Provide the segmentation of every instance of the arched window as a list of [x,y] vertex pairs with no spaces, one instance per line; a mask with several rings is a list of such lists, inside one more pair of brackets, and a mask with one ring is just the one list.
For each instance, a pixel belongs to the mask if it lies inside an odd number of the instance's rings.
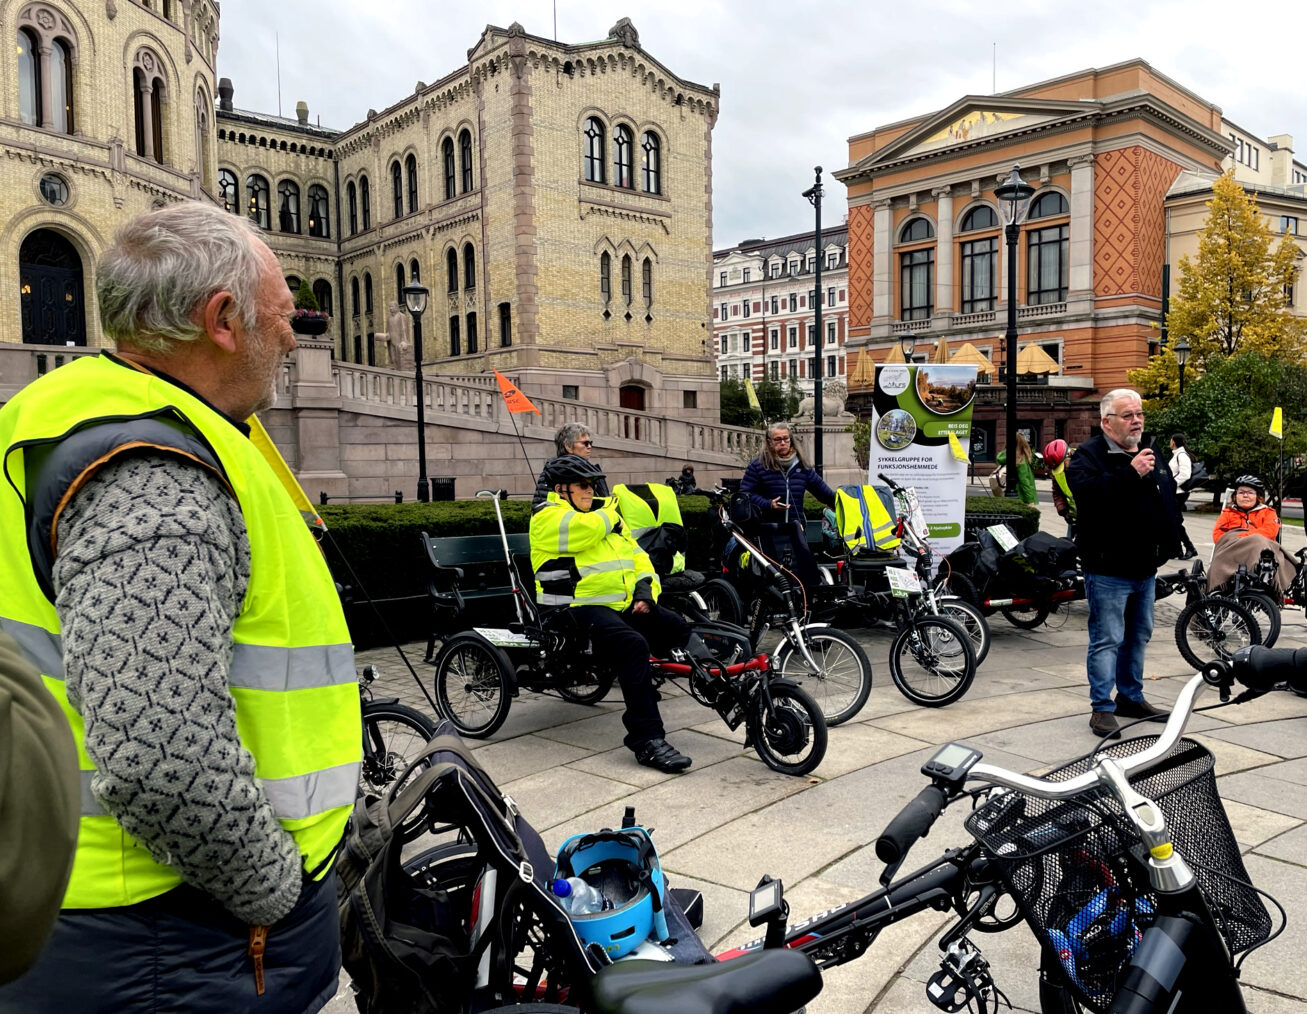
[[456,315],[449,317],[449,330],[450,352],[450,356],[459,356],[461,352],[460,327],[460,318]]
[[165,86],[161,73],[161,62],[151,50],[142,49],[135,57],[133,72],[136,154],[141,157],[153,160],[161,164],[165,161],[163,146],[163,107]]
[[259,174],[252,174],[246,177],[245,185],[247,196],[247,216],[263,229],[270,229],[269,200],[270,194],[268,180]]
[[285,278],[287,286],[293,298],[297,295],[302,282],[301,278],[296,275],[287,275]]
[[444,174],[444,191],[445,199],[449,200],[456,196],[456,174],[454,150],[454,144],[452,138],[445,138],[442,147],[442,155]]
[[629,306],[632,301],[632,262],[629,255],[623,255],[621,263],[621,277],[622,295],[624,303]]
[[232,170],[223,168],[218,171],[219,196],[225,210],[232,213],[239,213],[239,193],[238,178]]
[[406,169],[407,185],[408,213],[415,213],[418,209],[418,184],[416,158],[414,154],[408,154],[405,164]]
[[20,120],[24,123],[64,133],[74,132],[73,45],[66,39],[52,37],[51,32],[60,29],[53,22],[48,28],[41,26],[45,33],[43,38],[37,29],[23,28],[17,32],[17,64]]
[[508,301],[498,304],[500,332],[500,347],[510,347],[512,342],[511,309],[511,305]]
[[26,29],[19,29],[17,41],[17,59],[19,83],[19,104],[20,118],[23,123],[34,126],[40,126],[42,121],[42,93],[41,62],[39,54],[40,46],[34,34]]
[[331,234],[330,225],[328,193],[325,187],[318,184],[310,185],[308,192],[309,236],[321,238],[329,238]]
[[613,185],[629,189],[634,187],[633,174],[633,134],[626,125],[618,125],[613,132]]
[[605,132],[602,124],[596,117],[589,117],[585,122],[584,132],[585,142],[584,171],[586,181],[605,183]]
[[910,243],[927,240],[934,237],[934,229],[930,222],[923,218],[914,218],[903,227],[899,239],[899,243]]
[[360,316],[360,289],[358,277],[352,277],[351,282],[352,312],[354,317]]
[[415,258],[410,261],[410,282],[414,284],[420,283],[420,265],[418,260]]
[[648,258],[644,258],[642,265],[642,297],[646,307],[652,304],[652,261]]
[[[466,243],[463,249],[464,289],[473,289],[476,285],[476,268],[474,246],[470,243]],[[471,341],[471,336],[469,332],[469,344]]]
[[608,252],[602,252],[600,260],[600,288],[602,301],[606,304],[611,301],[611,258]]
[[364,278],[364,312],[370,314],[374,312],[373,285],[372,277],[370,273],[365,273]]
[[347,185],[347,198],[348,208],[349,230],[350,235],[354,235],[358,232],[357,199],[356,184],[351,180]]
[[281,232],[298,234],[300,230],[300,193],[298,185],[290,180],[283,180],[278,184],[279,206],[279,227]]
[[72,134],[74,128],[73,118],[72,56],[67,43],[60,39],[56,39],[50,48],[49,61],[49,77],[51,93],[51,103],[52,127],[55,131]]
[[651,132],[644,132],[642,139],[642,187],[645,192],[653,194],[661,194],[661,158],[660,143],[657,135]]
[[458,286],[458,259],[457,252],[452,248],[448,250],[446,258],[447,268],[447,291],[452,294],[457,292]]
[[1027,218],[1032,219],[1051,217],[1060,215],[1069,214],[1069,205],[1065,197],[1057,191],[1048,191],[1038,197],[1032,202]]
[[459,134],[460,164],[462,176],[462,183],[461,188],[464,193],[469,192],[473,187],[472,148],[471,133],[465,129]]
[[396,299],[402,306],[405,302],[403,290],[406,284],[405,271],[404,264],[402,262],[395,264]]
[[210,134],[209,128],[211,103],[202,89],[198,89],[195,96],[195,112],[194,119],[196,150],[202,187],[211,191],[213,180],[211,169]]
[[999,227],[999,222],[997,216],[992,208],[987,205],[983,205],[974,208],[965,215],[959,231],[963,232],[974,231]]
[[359,184],[360,193],[362,228],[365,231],[371,228],[370,188],[369,179],[365,176],[361,176]]
[[322,312],[333,315],[333,292],[331,284],[323,278],[313,282],[312,290]]
[[478,350],[478,336],[477,315],[474,311],[467,314],[466,326],[467,324],[466,342],[468,354],[475,354]]
[[393,200],[393,214],[396,219],[402,217],[404,213],[403,198],[403,189],[402,170],[399,162],[396,158],[391,165]]

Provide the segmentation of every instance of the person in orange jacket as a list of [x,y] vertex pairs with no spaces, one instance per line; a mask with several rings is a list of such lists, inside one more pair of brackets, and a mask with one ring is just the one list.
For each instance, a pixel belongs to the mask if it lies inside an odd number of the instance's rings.
[[1251,534],[1259,534],[1273,540],[1278,538],[1280,522],[1275,510],[1265,503],[1265,486],[1260,478],[1250,475],[1243,475],[1236,480],[1234,492],[1229,503],[1221,513],[1213,530],[1213,543],[1219,542],[1224,535],[1230,532],[1239,532],[1241,537]]

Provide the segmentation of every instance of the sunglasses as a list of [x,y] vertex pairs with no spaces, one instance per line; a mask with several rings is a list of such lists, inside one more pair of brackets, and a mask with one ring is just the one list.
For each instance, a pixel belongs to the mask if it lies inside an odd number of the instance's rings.
[[589,440],[580,440],[576,442],[577,445],[587,447],[593,447],[593,441]]

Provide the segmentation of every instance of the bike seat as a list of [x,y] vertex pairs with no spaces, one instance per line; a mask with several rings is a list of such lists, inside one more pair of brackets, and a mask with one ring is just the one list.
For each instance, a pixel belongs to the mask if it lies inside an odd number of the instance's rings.
[[788,1014],[799,1009],[821,991],[821,972],[805,953],[785,948],[757,951],[728,961],[699,965],[672,965],[660,961],[624,960],[601,969],[592,981],[592,1010],[598,1014],[755,1014]]
[[685,570],[681,572],[660,577],[660,584],[663,592],[668,593],[687,592],[698,588],[706,582],[706,575],[700,571]]

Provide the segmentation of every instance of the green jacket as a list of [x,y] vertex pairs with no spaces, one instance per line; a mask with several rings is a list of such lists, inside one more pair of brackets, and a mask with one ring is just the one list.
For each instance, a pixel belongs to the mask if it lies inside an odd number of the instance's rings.
[[[1028,463],[1019,462],[1016,466],[1016,475],[1019,498],[1023,504],[1032,505],[1038,505],[1038,498],[1032,466]],[[1006,452],[1001,450],[995,458],[997,465],[1004,465],[1006,461]]]

